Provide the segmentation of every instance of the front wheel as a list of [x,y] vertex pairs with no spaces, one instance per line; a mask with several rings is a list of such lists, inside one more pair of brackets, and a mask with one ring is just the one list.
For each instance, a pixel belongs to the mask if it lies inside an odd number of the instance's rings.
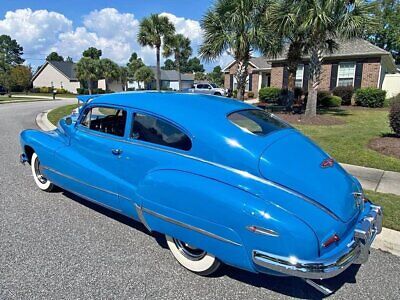
[[53,190],[54,186],[41,172],[40,166],[40,162],[39,158],[36,153],[33,153],[31,159],[31,166],[32,174],[36,184],[40,189],[44,191],[49,192]]
[[216,96],[221,96],[221,93],[217,92],[213,94]]
[[172,237],[167,235],[166,236],[167,244],[173,255],[182,266],[191,271],[195,273],[200,275],[205,276],[209,275],[215,272],[219,267],[221,263],[216,257],[204,251]]

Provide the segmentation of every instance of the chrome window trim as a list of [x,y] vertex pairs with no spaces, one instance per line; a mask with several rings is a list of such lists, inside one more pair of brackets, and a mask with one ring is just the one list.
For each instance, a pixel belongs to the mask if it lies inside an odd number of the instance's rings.
[[224,242],[229,243],[236,246],[242,246],[241,244],[213,233],[200,228],[188,224],[177,220],[158,213],[144,207],[141,209],[146,213],[170,223],[187,229],[195,231],[199,233],[218,240]]

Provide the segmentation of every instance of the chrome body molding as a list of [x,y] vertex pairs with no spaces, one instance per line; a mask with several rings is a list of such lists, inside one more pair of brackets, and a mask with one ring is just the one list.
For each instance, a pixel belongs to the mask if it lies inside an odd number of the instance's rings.
[[382,211],[381,207],[372,204],[369,213],[357,223],[354,233],[354,239],[348,244],[347,248],[340,253],[328,258],[318,259],[314,261],[302,260],[293,256],[289,257],[285,257],[257,250],[252,250],[252,256],[253,262],[257,265],[283,274],[289,276],[294,276],[307,279],[324,279],[334,277],[346,270],[352,264],[360,264],[365,263],[368,259],[370,247],[377,234],[381,232],[382,228]]
[[250,226],[246,226],[246,229],[250,231],[251,232],[258,234],[271,236],[276,237],[280,236],[279,235],[277,232],[271,229],[269,229],[253,225],[248,225]]
[[128,199],[126,200],[130,200],[132,199],[119,195],[119,194],[112,191],[89,184],[74,177],[70,176],[58,171],[46,166],[41,166],[41,169],[47,170],[51,172],[64,177],[68,179],[72,180],[76,182],[84,185],[107,193],[113,195],[123,198]]
[[184,228],[195,231],[199,233],[218,240],[235,245],[236,246],[241,246],[241,244],[231,240],[225,238],[208,231],[185,223],[158,213],[144,207],[143,206],[142,211],[147,213],[153,216],[163,220],[167,222],[171,223]]
[[135,209],[138,215],[138,217],[140,221],[145,227],[150,233],[152,231],[150,227],[146,221],[143,215],[143,212],[142,207],[135,203]]

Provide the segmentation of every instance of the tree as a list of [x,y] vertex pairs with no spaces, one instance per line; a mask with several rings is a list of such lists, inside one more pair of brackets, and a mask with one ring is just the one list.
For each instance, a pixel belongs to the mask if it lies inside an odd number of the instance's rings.
[[65,60],[66,62],[70,62],[73,63],[73,58],[69,56],[67,56]]
[[100,79],[102,75],[102,70],[100,60],[91,58],[89,57],[82,57],[75,66],[78,79],[87,81],[89,90],[89,94],[92,94],[92,82]]
[[94,59],[100,59],[100,58],[102,55],[102,50],[96,49],[98,48],[90,47],[84,51],[83,50],[83,54],[82,52],[83,57],[86,57]]
[[119,79],[120,75],[120,67],[116,63],[111,60],[107,58],[105,58],[100,60],[100,65],[102,77],[104,77],[105,81],[105,86],[107,91],[109,90],[108,87],[109,82],[114,79]]
[[[310,55],[308,99],[305,114],[312,117],[316,115],[317,94],[320,81],[322,64],[325,53],[330,52],[336,49],[340,41],[359,36],[373,23],[372,18],[372,14],[373,4],[364,0],[341,1],[339,0],[316,0],[312,1],[300,0],[277,0],[279,5],[271,6],[272,12],[267,12],[267,16],[272,16],[268,23],[275,32],[283,33],[289,40],[298,41],[299,45],[295,46],[291,53],[292,54],[297,52],[296,57],[300,54]],[[290,37],[295,37],[294,40]]]
[[203,81],[207,80],[207,75],[205,73],[201,72],[196,72],[194,77],[195,81]]
[[[135,77],[135,74],[138,69],[143,66],[145,65],[140,57],[139,58],[136,52],[133,52],[131,56],[128,63],[127,62],[128,74],[128,78],[131,80],[137,81]],[[138,83],[139,85],[139,82]]]
[[391,53],[395,59],[396,64],[400,64],[400,0],[377,0],[376,2],[377,4],[374,10],[374,14],[379,25],[370,28],[364,35],[364,38],[368,39],[372,43],[377,46]]
[[198,57],[194,57],[190,59],[185,63],[182,63],[182,68],[181,68],[183,73],[193,73],[201,72],[201,73],[205,72],[205,70],[203,64],[201,64],[200,59],[196,58]]
[[248,74],[248,67],[252,52],[259,52],[265,55],[272,55],[278,52],[281,46],[281,41],[276,39],[275,34],[270,31],[266,19],[265,13],[267,6],[267,1],[263,0],[217,0],[213,7],[206,12],[201,21],[201,25],[204,32],[204,40],[199,52],[202,59],[209,61],[214,61],[227,51],[234,59],[237,66],[237,70],[235,76],[237,82],[238,98],[243,100]]
[[175,35],[166,37],[165,42],[164,40],[163,55],[166,57],[173,55],[175,60],[174,63],[176,66],[178,73],[179,91],[183,90],[182,89],[181,70],[181,60],[187,60],[192,53],[192,49],[190,45],[190,39],[181,34],[177,34]]
[[61,56],[56,52],[52,52],[46,57],[46,61],[64,61],[64,60],[63,56]]
[[162,40],[168,37],[168,36],[172,36],[175,32],[175,28],[173,24],[169,21],[168,17],[164,16],[160,16],[156,14],[153,14],[148,17],[142,20],[139,27],[139,32],[137,38],[138,41],[141,46],[149,46],[156,49],[156,84],[158,92],[161,89],[160,82],[161,73],[160,68],[160,52]]
[[[154,74],[152,70],[148,67],[146,66],[142,66],[136,71],[135,76],[136,80],[139,82],[143,82],[146,84],[150,83],[153,79],[154,81]],[[139,87],[140,89],[140,86]]]
[[128,81],[128,67],[121,66],[120,69],[119,73],[120,75],[119,81],[121,82],[123,90],[125,91],[127,87]]
[[31,84],[32,72],[30,67],[22,65],[19,65],[12,67],[10,71],[10,83],[11,89],[15,90],[26,91],[28,90]]
[[217,67],[214,67],[213,71],[207,74],[207,79],[211,82],[216,84],[219,86],[223,86],[224,84],[224,74],[220,66],[215,66]]
[[176,67],[174,61],[170,59],[166,59],[164,63],[164,66],[160,68],[162,69],[165,70],[176,70]]
[[12,39],[9,35],[1,35],[0,38],[0,85],[7,89],[9,91],[11,86],[10,75],[11,68],[15,66],[22,64],[24,61],[21,56],[23,55],[23,48],[18,44],[16,40]]

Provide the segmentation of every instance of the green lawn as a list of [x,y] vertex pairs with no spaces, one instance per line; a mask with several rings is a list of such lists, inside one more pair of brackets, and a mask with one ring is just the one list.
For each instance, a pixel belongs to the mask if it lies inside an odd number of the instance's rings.
[[382,136],[380,135],[391,133],[388,122],[388,113],[387,109],[379,109],[358,108],[354,109],[347,109],[343,110],[339,109],[326,111],[325,113],[332,115],[345,120],[347,124],[327,126],[303,125],[293,124],[300,130],[316,142],[339,162],[394,171],[400,172],[400,159],[384,155],[368,148],[367,145],[372,138]]
[[[17,92],[13,92],[12,95],[13,97],[16,96],[18,97],[21,96],[23,97],[24,95],[35,96],[42,96],[51,97],[53,96],[52,93],[33,93]],[[72,94],[56,94],[56,99],[57,97],[62,98],[74,98],[78,95]]]
[[75,104],[71,104],[73,105],[68,105],[57,108],[49,112],[48,117],[49,121],[56,126],[59,120],[63,117],[67,115],[71,114],[72,110],[76,108],[79,105]]
[[48,99],[36,98],[27,97],[19,96],[14,96],[10,98],[11,97],[0,95],[0,103],[5,102],[11,101],[20,102],[25,102],[42,101],[48,101]]
[[368,198],[374,203],[383,207],[383,225],[384,227],[400,231],[400,196],[391,194],[380,193],[371,191],[365,191]]

